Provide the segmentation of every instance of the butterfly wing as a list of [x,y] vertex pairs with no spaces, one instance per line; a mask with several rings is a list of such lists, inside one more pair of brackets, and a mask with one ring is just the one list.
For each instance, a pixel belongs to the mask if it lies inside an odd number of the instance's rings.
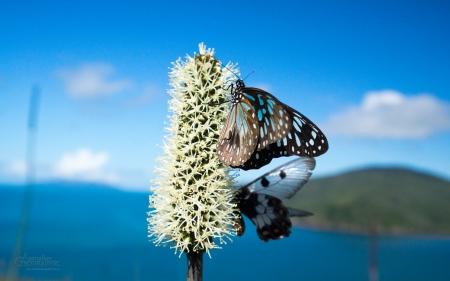
[[289,217],[305,217],[313,215],[313,213],[306,211],[298,209],[291,208],[287,208],[287,209],[289,213]]
[[[289,162],[275,169],[243,187],[236,195],[240,212],[245,215],[255,224],[259,238],[265,242],[271,239],[275,240],[289,236],[292,224],[289,217],[294,216],[307,216],[312,214],[306,211],[299,210],[285,207],[280,199],[290,198],[308,181],[315,166],[315,162],[314,158],[300,158]],[[234,225],[242,236],[245,227],[244,223],[240,221]]]
[[239,166],[235,166],[234,168],[239,168],[243,170],[258,169],[270,163],[273,160],[271,159],[285,156],[289,156],[288,152],[280,140],[276,142],[271,144],[263,149],[259,151],[255,150],[249,159],[243,164]]
[[216,148],[216,152],[219,159],[224,164],[232,166],[238,166],[243,164],[250,158],[254,151],[257,144],[258,136],[258,132],[256,115],[253,107],[248,100],[242,100],[244,101],[232,105],[230,112],[225,122],[225,124],[219,137]]
[[219,160],[224,164],[243,169],[257,169],[271,162],[273,158],[293,155],[315,157],[325,153],[328,149],[328,141],[320,129],[304,115],[281,102],[269,93],[257,88],[246,88],[243,81],[239,79],[236,83],[236,87],[232,91],[232,106],[218,141],[216,149]]
[[304,115],[292,108],[284,104],[283,105],[291,116],[293,124],[291,131],[283,139],[271,144],[260,151],[255,150],[249,159],[243,164],[235,167],[245,170],[254,169],[258,169],[270,163],[273,158],[295,155],[301,156],[314,157],[320,156],[327,151],[329,146],[326,138],[322,131],[311,121]]
[[292,128],[292,118],[285,106],[279,100],[269,93],[257,88],[243,88],[242,91],[245,98],[249,100],[254,107],[257,118],[259,138],[258,143],[256,147],[256,151],[260,151],[271,144],[286,137]]
[[282,144],[285,148],[289,155],[294,155],[312,157],[316,157],[325,153],[329,147],[327,139],[321,130],[310,120],[304,115],[287,105],[284,105],[285,109],[291,114],[293,122],[293,126],[287,137],[282,140]]
[[312,174],[312,171],[315,167],[315,158],[303,157],[302,158],[298,158],[278,167],[255,180],[243,187],[243,189],[247,189],[251,192],[255,192],[259,194],[264,194],[273,196],[280,199],[288,199],[295,195],[295,193],[303,187],[307,182]]

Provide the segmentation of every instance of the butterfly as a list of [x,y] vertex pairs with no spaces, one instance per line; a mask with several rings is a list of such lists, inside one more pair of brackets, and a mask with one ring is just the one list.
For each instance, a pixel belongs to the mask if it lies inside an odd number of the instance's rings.
[[246,88],[242,79],[238,79],[231,87],[231,108],[220,135],[216,147],[216,152],[219,159],[223,164],[246,170],[259,168],[271,162],[273,158],[293,155],[315,157],[324,154],[328,149],[328,141],[320,129],[311,121],[299,112],[280,101],[269,93],[257,88]]
[[282,165],[260,177],[238,190],[235,196],[240,215],[234,222],[233,226],[238,236],[242,236],[245,231],[245,225],[242,214],[248,217],[256,227],[257,234],[262,241],[266,242],[272,239],[276,240],[289,236],[292,225],[290,217],[296,216],[303,217],[312,215],[312,213],[306,211],[285,207],[281,200],[290,198],[307,183],[315,166],[315,159],[308,157],[301,157]]

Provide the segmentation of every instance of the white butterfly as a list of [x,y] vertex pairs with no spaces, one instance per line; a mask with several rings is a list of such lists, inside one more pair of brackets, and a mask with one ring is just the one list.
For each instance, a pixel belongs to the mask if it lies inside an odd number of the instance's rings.
[[[304,157],[296,159],[278,167],[239,189],[235,197],[241,214],[245,215],[255,224],[259,238],[263,241],[266,242],[272,239],[277,240],[283,237],[288,237],[292,224],[289,217],[298,216],[300,217],[313,215],[306,211],[285,207],[282,203],[281,199],[289,199],[306,184],[310,177],[315,166],[315,158]],[[246,228],[242,216],[235,221],[234,228],[239,236],[243,235]]]

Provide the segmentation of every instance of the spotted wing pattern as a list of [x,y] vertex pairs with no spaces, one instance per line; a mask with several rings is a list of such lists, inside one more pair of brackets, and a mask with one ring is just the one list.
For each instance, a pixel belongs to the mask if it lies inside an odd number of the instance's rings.
[[257,118],[252,106],[248,100],[241,98],[243,102],[233,103],[226,121],[218,140],[216,150],[218,156],[221,162],[222,162],[226,165],[241,165],[249,159],[253,153],[258,140],[258,135]]
[[[313,214],[306,211],[299,210],[285,207],[280,199],[291,198],[308,181],[315,166],[315,159],[305,157],[296,159],[285,164],[275,169],[243,187],[236,193],[236,198],[240,212],[249,218],[255,224],[258,236],[262,241],[266,242],[272,239],[275,240],[289,236],[292,224],[289,217],[296,216],[308,216]],[[245,230],[245,225],[242,218],[238,218],[235,222],[234,226],[238,235],[242,235]]]
[[299,156],[314,157],[324,154],[328,149],[328,142],[325,136],[315,124],[306,117],[297,111],[285,105],[285,106],[289,108],[292,115],[293,124],[292,129],[285,138],[273,143],[259,151],[255,150],[249,159],[243,165],[233,167],[245,170],[258,169],[268,164],[275,158],[295,155]]
[[271,144],[267,147],[259,151],[254,151],[250,158],[243,164],[239,166],[232,166],[235,168],[239,168],[245,170],[258,169],[270,163],[273,160],[271,159],[290,155],[288,153],[281,140]]
[[231,108],[217,143],[216,151],[220,161],[225,164],[246,170],[251,169],[257,169],[269,163],[274,158],[293,155],[315,157],[325,153],[328,149],[328,142],[325,136],[317,126],[306,117],[294,109],[286,105],[269,93],[257,88],[246,88],[243,81],[239,78],[231,92]]
[[272,143],[284,138],[292,128],[292,123],[291,116],[282,103],[270,94],[262,90],[254,88],[245,88],[244,84],[242,80],[237,80],[235,88],[232,89],[231,106],[230,112],[218,140],[216,150],[220,161],[227,165],[234,166],[238,166],[243,164],[250,158],[254,151],[263,149]]

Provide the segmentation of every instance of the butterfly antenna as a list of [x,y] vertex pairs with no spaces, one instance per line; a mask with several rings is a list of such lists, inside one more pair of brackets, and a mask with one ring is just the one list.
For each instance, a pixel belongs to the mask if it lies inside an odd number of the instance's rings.
[[254,70],[252,71],[243,79],[241,80],[245,81],[250,75],[254,73]]

